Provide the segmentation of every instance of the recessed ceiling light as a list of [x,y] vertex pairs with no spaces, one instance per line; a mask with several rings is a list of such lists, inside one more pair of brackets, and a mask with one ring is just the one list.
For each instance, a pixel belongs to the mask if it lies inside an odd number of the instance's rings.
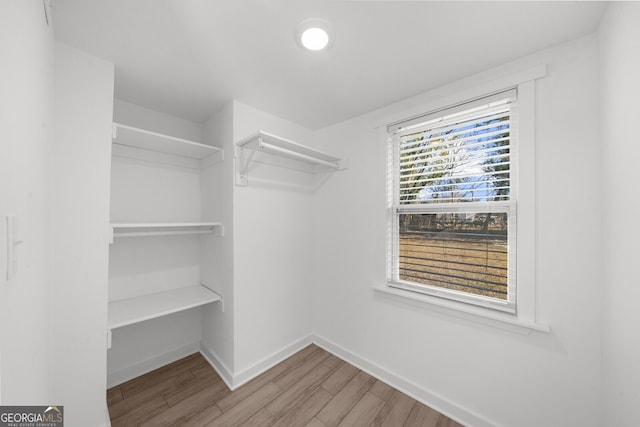
[[296,40],[303,48],[313,51],[319,51],[329,47],[333,40],[330,24],[326,21],[316,18],[308,19],[298,24],[296,31]]
[[304,47],[310,50],[315,51],[320,50],[326,47],[329,41],[328,34],[321,28],[313,27],[304,31],[301,36],[301,42]]

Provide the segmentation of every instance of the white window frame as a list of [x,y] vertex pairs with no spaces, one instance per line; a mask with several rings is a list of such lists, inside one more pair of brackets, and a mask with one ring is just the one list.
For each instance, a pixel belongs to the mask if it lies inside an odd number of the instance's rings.
[[[385,179],[387,192],[387,223],[386,238],[387,256],[385,281],[376,285],[375,290],[385,297],[512,331],[527,334],[534,330],[548,333],[551,329],[537,318],[536,295],[536,244],[535,215],[536,211],[535,194],[535,80],[546,76],[546,67],[543,65],[496,80],[479,84],[468,83],[459,85],[454,95],[441,97],[438,101],[428,101],[421,105],[386,118],[379,123],[380,143],[387,161],[387,175]],[[515,246],[509,250],[515,256],[517,289],[515,304],[518,309],[514,312],[501,311],[465,302],[409,289],[405,286],[399,286],[393,279],[394,246],[395,242],[393,228],[395,224],[393,176],[393,153],[389,153],[389,136],[387,126],[431,111],[435,111],[508,89],[517,87],[518,97],[517,103],[518,119],[516,124],[518,165],[515,171],[516,175],[511,175],[514,185],[512,189],[517,195],[517,222],[513,211]]]
[[[510,156],[510,198],[505,201],[451,203],[429,203],[410,205],[402,205],[399,201],[400,173],[400,130],[388,130],[389,135],[390,159],[388,165],[392,172],[386,175],[392,182],[392,208],[393,222],[391,230],[392,235],[390,264],[387,269],[388,273],[387,282],[389,286],[493,309],[515,313],[517,305],[516,280],[516,242],[517,166],[518,162],[517,149],[517,88],[510,88],[497,94],[488,94],[478,99],[470,100],[461,104],[439,110],[434,114],[428,114],[434,118],[456,111],[464,112],[475,107],[492,103],[498,100],[510,98]],[[456,291],[437,286],[423,285],[414,282],[404,281],[399,278],[399,215],[413,212],[418,213],[436,213],[440,212],[453,213],[471,212],[476,213],[506,213],[508,217],[508,291],[507,300],[485,297],[468,292]],[[416,118],[408,121],[419,122],[425,119]]]

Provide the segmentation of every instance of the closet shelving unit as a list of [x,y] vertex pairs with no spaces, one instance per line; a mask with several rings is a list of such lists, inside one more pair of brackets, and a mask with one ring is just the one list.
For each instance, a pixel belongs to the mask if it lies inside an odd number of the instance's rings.
[[291,165],[285,167],[312,174],[332,172],[347,169],[347,161],[337,157],[284,138],[263,131],[259,131],[241,140],[236,143],[236,185],[247,185],[247,178],[251,162],[256,161],[254,157],[256,153],[263,153],[281,158],[292,160]]
[[[114,122],[112,140],[112,154],[115,156],[197,169],[207,167],[224,160],[224,151],[219,148]],[[108,305],[108,328],[109,348],[111,345],[111,330],[223,300],[219,295],[201,284],[112,301]],[[224,236],[224,226],[218,222],[182,222],[166,223],[152,222],[110,223],[110,243],[114,243],[114,239],[118,238],[162,236],[192,234],[213,234],[219,236]]]

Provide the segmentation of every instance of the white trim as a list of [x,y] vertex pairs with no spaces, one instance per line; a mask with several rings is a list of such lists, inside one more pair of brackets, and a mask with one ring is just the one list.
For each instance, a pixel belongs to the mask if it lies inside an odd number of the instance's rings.
[[433,391],[425,388],[375,363],[348,350],[343,347],[324,338],[314,334],[313,341],[318,346],[344,360],[365,372],[446,416],[464,425],[478,427],[495,427],[500,425],[494,421],[489,420],[474,412],[462,407]]
[[466,303],[481,307],[515,314],[516,308],[517,293],[515,271],[517,275],[516,256],[516,248],[517,242],[516,223],[517,219],[515,201],[500,201],[484,207],[481,203],[470,202],[464,207],[465,203],[454,204],[447,210],[448,204],[429,206],[422,205],[405,210],[403,205],[395,208],[396,214],[393,219],[394,230],[398,230],[397,222],[400,214],[414,211],[428,214],[440,212],[454,213],[459,212],[485,213],[490,212],[508,214],[508,243],[509,249],[508,272],[509,279],[508,288],[508,299],[503,300],[496,298],[487,297],[463,291],[458,291],[435,285],[433,286],[416,282],[401,280],[398,275],[399,270],[398,263],[399,232],[393,236],[393,240],[389,245],[393,247],[394,255],[389,262],[392,270],[388,273],[387,285],[392,288],[400,288],[411,292],[415,292]]
[[536,297],[536,208],[536,139],[535,130],[536,126],[535,103],[535,81],[530,81],[518,85],[518,122],[517,126],[518,138],[515,156],[518,162],[517,173],[513,180],[514,189],[517,195],[518,213],[516,251],[518,257],[516,275],[518,290],[517,299],[518,317],[536,323],[537,318]]
[[234,376],[232,372],[215,352],[207,346],[202,341],[200,344],[200,352],[202,355],[221,378],[232,392],[234,389]]
[[198,352],[199,346],[199,342],[194,342],[171,350],[148,359],[134,364],[111,373],[107,374],[107,388],[111,388],[137,377],[161,367],[174,362],[190,355]]
[[[393,139],[386,131],[388,124],[448,105],[453,105],[510,87],[517,87],[518,92],[516,120],[512,130],[516,135],[517,141],[512,146],[512,155],[518,164],[511,175],[512,189],[517,205],[517,223],[515,214],[510,214],[509,234],[510,254],[509,270],[511,275],[514,270],[517,287],[515,295],[516,314],[492,313],[492,309],[480,305],[475,307],[461,302],[451,301],[436,302],[441,298],[394,288],[392,282],[398,281],[394,274],[394,264],[398,251],[393,232],[398,227],[393,207],[397,205],[396,195],[388,195],[386,204],[387,218],[386,236],[387,240],[386,278],[387,284],[376,287],[376,291],[385,292],[387,296],[429,309],[445,310],[449,315],[458,310],[459,316],[470,320],[479,319],[484,323],[526,334],[533,330],[549,333],[550,327],[537,319],[536,272],[536,196],[535,190],[536,148],[535,80],[546,76],[546,65],[539,66],[488,81],[486,78],[472,78],[462,80],[436,92],[442,96],[418,96],[410,100],[412,107],[386,116],[378,125],[380,144],[396,146],[387,142]],[[387,193],[397,187],[396,165],[387,160]],[[516,267],[511,261],[517,256]],[[418,104],[418,100],[425,100],[422,104]],[[516,242],[512,247],[512,237]],[[398,156],[394,152],[393,159]]]
[[104,427],[111,427],[110,416],[108,405],[107,401],[105,399],[105,420]]
[[546,324],[519,319],[511,314],[472,305],[461,302],[391,287],[386,285],[374,286],[374,292],[379,295],[388,299],[413,305],[420,308],[424,308],[434,310],[438,312],[504,330],[524,335],[528,335],[533,331],[546,333],[550,333],[550,327]]
[[[434,391],[417,384],[372,361],[353,352],[327,339],[316,334],[310,334],[265,358],[235,375],[231,371],[212,350],[203,343],[199,345],[200,352],[229,388],[232,391],[245,384],[279,363],[311,344],[315,344],[345,361],[416,400],[462,424],[477,427],[496,427],[500,424],[459,405]],[[168,357],[167,361],[155,366],[160,357],[154,358],[117,372],[129,371],[144,364],[147,370],[117,383],[108,382],[110,388],[144,373],[198,352],[197,343],[166,353],[161,357]],[[105,425],[110,427],[107,410],[107,421]],[[380,289],[383,293],[388,291]],[[110,378],[115,375],[111,373]]]
[[[475,99],[487,94],[498,92],[506,88],[518,86],[523,83],[546,77],[547,72],[545,63],[540,65],[505,75],[496,78],[494,74],[489,75],[475,76],[457,81],[439,88],[396,103],[394,106],[400,106],[401,111],[387,112],[383,111],[379,118],[374,121],[374,127],[383,129],[386,134],[386,128],[388,124],[401,121],[409,117],[417,116],[429,111],[434,111],[444,106],[459,104],[469,100]],[[401,107],[407,104],[407,108]]]
[[290,344],[237,373],[234,374],[221,360],[216,353],[203,343],[200,344],[200,352],[223,380],[227,386],[232,391],[245,384],[276,365],[314,342],[311,334]]
[[453,120],[460,120],[460,113],[466,112],[465,117],[471,109],[473,115],[478,108],[485,110],[484,115],[489,111],[495,111],[495,109],[508,104],[517,98],[517,92],[515,86],[493,93],[486,94],[475,99],[471,99],[455,105],[444,106],[434,111],[429,111],[415,117],[410,117],[405,119],[400,122],[392,123],[387,125],[387,131],[389,134],[398,133],[407,133],[411,128],[411,132],[416,132],[418,128],[429,125],[425,124],[435,119],[442,119],[446,121]]
[[292,343],[280,350],[275,352],[250,366],[237,373],[234,377],[234,387],[237,388],[263,373],[309,345],[312,344],[312,336],[309,335]]
[[[392,240],[388,244],[393,247],[392,272],[387,275],[391,280],[387,279],[389,286],[480,306],[485,308],[504,311],[514,314],[516,310],[517,294],[516,278],[517,268],[516,256],[517,230],[516,213],[518,161],[517,155],[518,135],[517,106],[519,102],[517,94],[517,87],[510,87],[493,94],[489,94],[452,106],[444,106],[433,113],[428,113],[387,126],[387,131],[393,142],[394,169],[392,175],[394,196],[392,234]],[[508,231],[506,236],[508,244],[508,277],[505,300],[490,298],[467,291],[448,289],[444,286],[423,284],[409,279],[405,281],[400,279],[400,257],[399,246],[400,234],[399,219],[401,215],[452,213],[456,212],[482,213],[493,212],[505,214],[508,220]],[[424,154],[429,160],[422,159],[421,148],[424,144],[434,147],[433,143],[420,140],[409,144],[408,152],[403,146],[403,137],[421,132],[428,134],[437,140],[444,129],[452,129],[455,134],[463,134],[467,131],[458,131],[458,127],[470,123],[483,123],[499,112],[507,121],[509,135],[506,147],[508,151],[510,193],[509,200],[480,202],[481,196],[476,201],[463,203],[454,196],[436,203],[429,201],[399,201],[403,196],[403,185],[402,174],[410,171],[410,176],[416,176],[416,183],[410,185],[409,190],[432,185],[430,177],[424,176],[422,171],[414,170],[414,164],[421,165],[423,161],[431,165],[431,158],[442,159],[441,155],[449,149],[450,141],[438,142],[437,152]],[[408,153],[409,158],[418,160],[405,161],[410,166],[401,166],[399,159],[404,153]],[[470,177],[479,177],[486,172],[469,172]],[[461,145],[466,146],[468,138],[461,138]],[[484,150],[477,154],[479,158],[490,150]],[[476,136],[470,140],[476,141],[480,137]]]
[[433,391],[419,385],[347,349],[331,341],[316,334],[312,334],[289,345],[258,362],[234,376],[230,371],[207,346],[201,343],[201,353],[221,377],[231,391],[250,381],[274,366],[311,344],[318,346],[407,395],[454,420],[463,424],[476,427],[495,427],[499,424],[459,405]]

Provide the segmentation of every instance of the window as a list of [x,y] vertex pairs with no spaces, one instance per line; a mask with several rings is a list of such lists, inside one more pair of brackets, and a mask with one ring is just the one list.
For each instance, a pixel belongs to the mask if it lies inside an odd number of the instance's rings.
[[516,284],[517,118],[517,89],[511,89],[399,122],[387,127],[391,142],[390,156],[391,224],[389,285],[407,290],[481,306],[512,313],[516,312]]

